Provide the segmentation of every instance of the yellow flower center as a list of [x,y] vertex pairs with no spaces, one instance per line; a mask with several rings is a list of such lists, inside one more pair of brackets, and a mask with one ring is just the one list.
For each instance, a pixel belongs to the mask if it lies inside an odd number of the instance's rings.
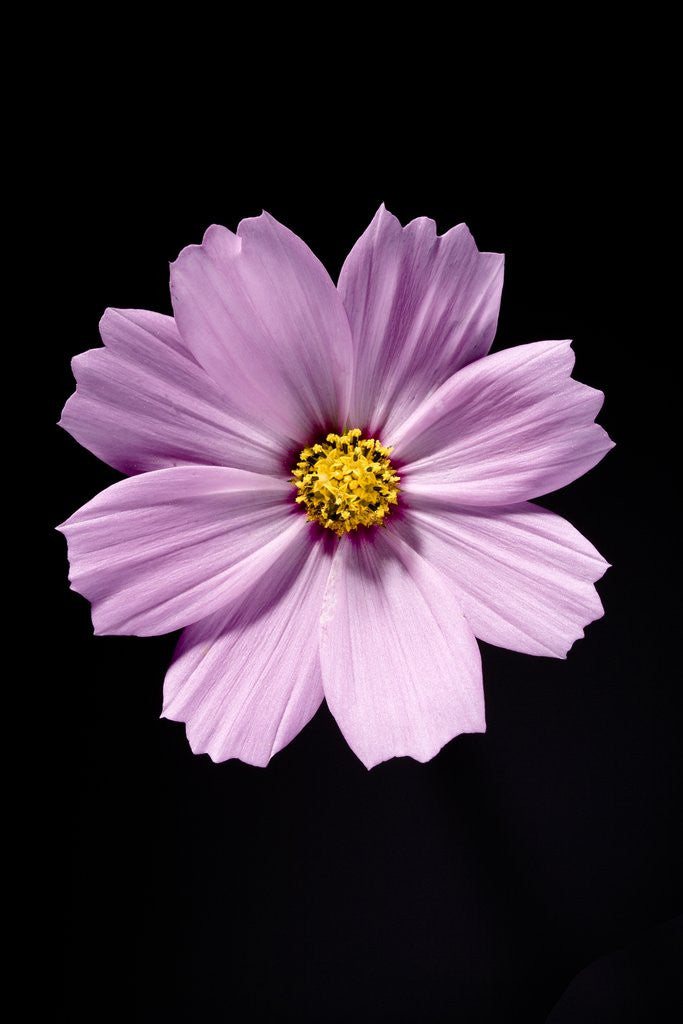
[[294,483],[299,491],[296,501],[306,508],[308,519],[334,531],[338,536],[362,526],[382,525],[385,519],[391,512],[390,506],[397,504],[399,478],[396,474],[389,458],[392,448],[383,446],[375,439],[362,438],[360,429],[356,428],[341,435],[329,433],[324,443],[317,443],[301,452],[297,466],[293,470]]

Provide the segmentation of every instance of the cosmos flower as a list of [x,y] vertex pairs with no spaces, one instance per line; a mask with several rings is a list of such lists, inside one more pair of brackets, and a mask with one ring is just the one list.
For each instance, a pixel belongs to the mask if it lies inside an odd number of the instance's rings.
[[495,333],[503,275],[503,256],[479,251],[464,224],[438,237],[433,221],[421,217],[404,227],[382,206],[344,263],[337,288],[303,241],[267,214],[241,222],[236,233],[210,226],[201,245],[188,245],[170,267],[174,318],[148,311],[107,309],[100,324],[104,346],[74,358],[77,389],[65,406],[61,425],[98,457],[129,476],[92,499],[60,527],[68,539],[72,588],[90,600],[96,634],[152,635],[185,627],[165,682],[163,716],[185,723],[192,750],[263,766],[305,726],[325,699],[349,745],[367,767],[404,754],[425,762],[456,734],[486,730],[481,665],[476,639],[530,654],[563,657],[586,625],[603,614],[594,585],[608,564],[568,522],[528,500],[562,487],[594,466],[613,445],[595,421],[603,394],[571,379],[573,359],[569,341],[543,341],[488,354]]

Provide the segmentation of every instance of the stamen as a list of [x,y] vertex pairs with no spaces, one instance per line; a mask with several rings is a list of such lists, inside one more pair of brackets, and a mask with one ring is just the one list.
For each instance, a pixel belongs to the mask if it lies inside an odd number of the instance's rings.
[[397,505],[399,476],[395,473],[389,458],[392,448],[383,446],[375,439],[362,438],[360,428],[355,428],[341,435],[329,433],[324,443],[317,443],[301,452],[297,466],[292,472],[294,478],[293,482],[299,491],[296,501],[307,509],[307,519],[320,523],[340,536],[361,526],[383,525],[385,518],[391,514],[391,505]]

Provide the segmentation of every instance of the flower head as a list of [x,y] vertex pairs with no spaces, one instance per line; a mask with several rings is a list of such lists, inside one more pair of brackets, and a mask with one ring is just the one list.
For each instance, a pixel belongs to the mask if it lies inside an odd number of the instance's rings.
[[214,225],[170,267],[174,317],[138,310],[107,310],[100,325],[104,347],[74,358],[77,389],[65,406],[61,425],[100,458],[129,475],[90,501],[60,527],[68,539],[72,587],[91,601],[96,633],[151,635],[185,627],[165,683],[164,716],[185,722],[193,751],[263,765],[307,724],[324,697],[350,745],[366,766],[404,754],[425,762],[456,734],[486,730],[478,638],[518,651],[561,657],[603,609],[593,585],[608,564],[568,522],[528,500],[568,484],[597,463],[613,444],[595,420],[603,394],[571,379],[573,359],[568,341],[538,342],[490,355],[502,287],[503,256],[479,252],[464,224],[438,237],[433,222],[423,217],[403,227],[382,206],[344,263],[337,288],[304,242],[267,214],[241,222],[236,234]]

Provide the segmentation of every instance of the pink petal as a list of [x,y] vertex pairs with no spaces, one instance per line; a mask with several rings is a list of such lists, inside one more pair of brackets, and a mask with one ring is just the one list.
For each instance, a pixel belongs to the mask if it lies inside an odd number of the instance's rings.
[[391,757],[409,755],[422,762],[431,759],[446,742],[462,732],[485,732],[484,702],[479,651],[475,639],[444,577],[401,539],[394,530],[387,528],[363,537],[344,537],[338,547],[328,582],[321,620],[321,660],[325,695],[330,708],[350,746],[368,768]]
[[446,509],[423,500],[421,507],[409,509],[406,518],[406,537],[414,537],[421,555],[447,577],[475,635],[488,643],[531,654],[564,658],[575,640],[583,636],[584,627],[604,614],[594,584],[609,566],[595,548],[568,521],[536,505],[525,503],[510,507]]
[[172,317],[143,310],[107,309],[99,326],[105,347],[77,355],[71,364],[79,387],[66,403],[60,423],[68,432],[103,461],[128,474],[186,464],[228,465],[261,473],[279,473],[288,448],[262,431],[258,419],[250,424],[230,412],[226,396],[219,391],[183,344]]
[[168,632],[208,616],[249,589],[309,525],[291,501],[291,483],[236,469],[213,467],[182,467],[155,471],[118,482],[87,503],[59,528],[68,537],[72,588],[91,601],[95,633],[148,635]]
[[201,244],[186,247],[171,268],[171,290],[178,329],[199,363],[246,416],[300,444],[322,430],[337,429],[345,422],[351,374],[352,348],[348,322],[338,293],[324,268],[301,239],[266,214],[242,221],[236,235],[217,224],[208,229]]
[[420,217],[402,228],[398,220],[381,206],[371,224],[348,255],[339,279],[339,289],[350,321],[356,355],[356,365],[350,422],[386,437],[423,399],[461,367],[487,354],[496,330],[503,276],[503,255],[479,252],[464,223],[437,237],[434,221]]
[[329,542],[304,530],[289,547],[274,572],[266,575],[239,603],[185,629],[165,683],[164,717],[186,722],[189,741],[195,753],[208,753],[215,762],[235,757],[251,764],[265,766],[272,755],[289,743],[314,715],[323,698],[318,651],[318,622],[331,559]]
[[593,422],[603,402],[603,394],[570,378],[574,360],[569,341],[548,341],[520,346],[485,357],[455,374],[385,441],[395,447],[394,455],[403,463],[401,487],[407,497],[414,495],[438,497],[462,505],[486,506],[508,504],[549,493],[576,479],[597,463],[614,444],[603,429]]

